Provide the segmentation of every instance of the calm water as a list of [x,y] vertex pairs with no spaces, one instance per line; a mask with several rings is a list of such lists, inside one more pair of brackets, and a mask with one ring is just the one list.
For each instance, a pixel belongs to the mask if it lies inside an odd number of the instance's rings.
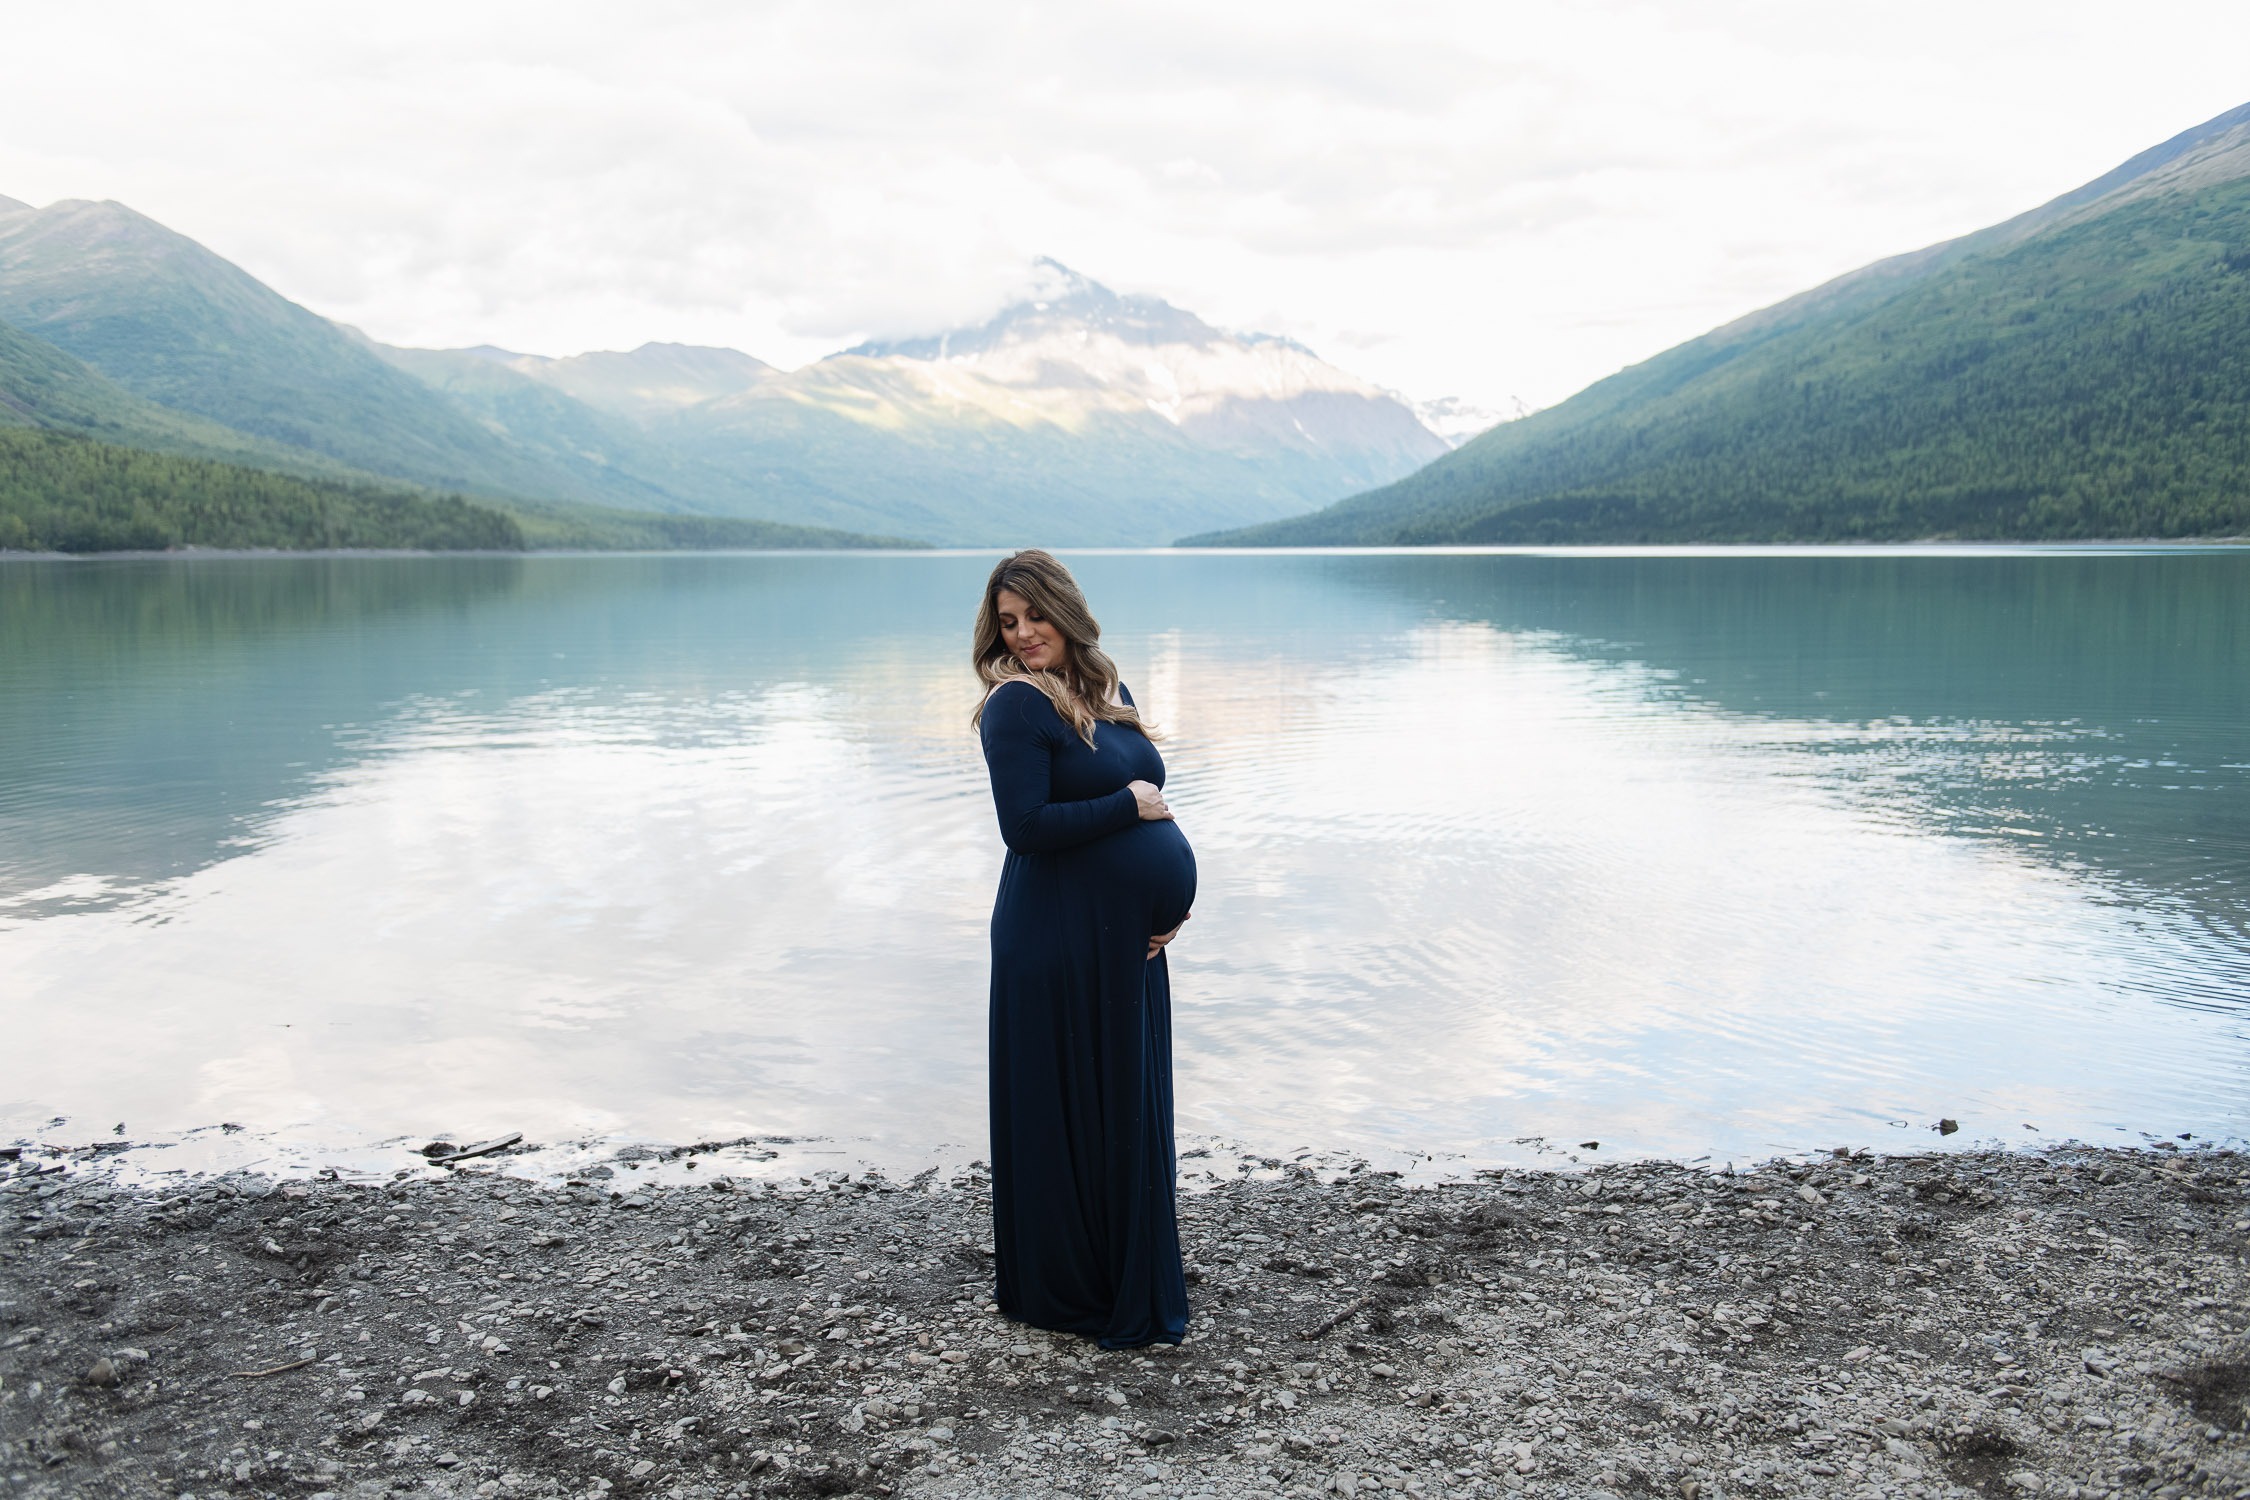
[[[1846,1143],[1925,1147],[1941,1114],[1973,1140],[2243,1135],[2250,1101],[2250,551],[1665,556],[1136,554],[1075,559],[1130,684],[1169,737],[1173,803],[1201,861],[1202,897],[1174,956],[1182,1131],[1276,1153],[1311,1147],[1491,1162],[1552,1142],[1720,1160]],[[143,1135],[228,1121],[331,1148],[404,1135],[827,1136],[873,1158],[982,1146],[984,927],[1000,854],[973,736],[965,632],[988,556],[701,556],[0,563],[0,1132]]]

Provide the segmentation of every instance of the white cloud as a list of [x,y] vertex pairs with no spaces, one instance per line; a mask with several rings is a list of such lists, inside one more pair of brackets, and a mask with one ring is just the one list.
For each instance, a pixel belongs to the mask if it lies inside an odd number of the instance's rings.
[[869,4],[433,5],[409,0],[373,11],[304,6],[16,8],[9,18],[9,86],[0,93],[0,194],[119,198],[192,235],[309,305],[399,343],[504,345],[557,354],[659,338],[730,344],[790,365],[868,335],[916,331],[978,315],[1043,252],[1124,289],[1155,291],[1218,322],[1293,335],[1389,387],[1499,409],[1549,403],[1610,370],[1857,264],[2004,218],[2243,98],[2250,12],[2235,4],[2165,4],[2132,16],[2081,0],[1607,3],[1046,6]]

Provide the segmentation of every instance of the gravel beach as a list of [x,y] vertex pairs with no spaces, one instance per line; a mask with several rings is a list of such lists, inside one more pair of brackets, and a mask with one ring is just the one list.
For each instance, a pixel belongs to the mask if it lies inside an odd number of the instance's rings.
[[1644,1162],[1411,1187],[1386,1172],[1268,1163],[1182,1197],[1194,1316],[1185,1346],[1117,1354],[1008,1323],[990,1308],[988,1201],[980,1176],[731,1178],[719,1151],[650,1152],[562,1180],[511,1175],[504,1154],[384,1181],[120,1177],[110,1151],[19,1148],[0,1187],[0,1488],[20,1496],[821,1496],[1653,1496],[2250,1495],[2243,1252],[2250,1235],[2250,1157],[2187,1148],[1830,1156],[1727,1172]]

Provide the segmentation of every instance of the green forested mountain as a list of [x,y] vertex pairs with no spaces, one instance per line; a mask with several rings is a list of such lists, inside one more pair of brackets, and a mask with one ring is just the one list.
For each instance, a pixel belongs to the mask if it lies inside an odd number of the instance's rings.
[[[632,546],[869,545],[874,537],[836,528],[857,523],[886,536],[944,534],[910,524],[897,510],[840,508],[816,477],[776,474],[754,454],[742,463],[708,460],[637,419],[645,409],[667,419],[672,410],[624,387],[636,356],[615,353],[548,361],[497,350],[424,350],[369,344],[380,356],[442,394],[488,430],[527,449],[555,454],[598,477],[605,503],[598,508],[579,503],[546,507],[583,524],[599,513],[601,534],[633,535]],[[777,538],[799,533],[819,539],[796,542],[749,540],[755,536]],[[604,403],[596,407],[572,391],[586,387]],[[733,351],[697,351],[757,364]],[[701,392],[675,389],[685,405]],[[689,541],[691,537],[728,537],[726,541]]]
[[914,545],[886,538],[741,518],[651,513],[563,503],[483,502],[369,481],[314,478],[25,428],[0,426],[0,550],[86,552],[194,547],[238,549],[642,550],[864,548]]
[[203,418],[162,408],[133,395],[60,350],[0,322],[0,550],[94,551],[198,546],[236,548],[521,548],[526,538],[516,520],[493,509],[376,482],[331,461],[252,438]]
[[455,496],[433,496],[361,483],[313,479],[169,453],[160,453],[56,433],[13,427],[0,429],[0,550],[66,551],[158,550],[179,547],[314,549],[332,548],[518,549],[525,545],[524,530],[513,517]]
[[2250,105],[2170,140],[2062,199],[1977,235],[1875,265],[1659,355],[1550,409],[1493,430],[1404,480],[1294,520],[1198,540],[1233,545],[1831,541],[1937,538],[2086,539],[2250,534]]
[[521,450],[546,455],[557,466],[574,471],[572,487],[559,492],[582,500],[592,496],[608,506],[656,511],[709,510],[694,481],[706,476],[681,474],[681,466],[659,446],[651,443],[631,422],[595,408],[557,388],[526,375],[482,351],[405,349],[367,342],[366,349],[429,388],[494,437]]
[[352,479],[373,478],[316,454],[255,438],[207,419],[162,407],[132,394],[89,366],[49,344],[0,321],[0,427],[34,428],[182,455],[211,458],[315,478]]
[[899,545],[885,538],[743,518],[660,513],[560,501],[487,499],[481,503],[407,486],[143,400],[56,348],[0,321],[0,550],[90,551],[195,546],[229,548],[516,548],[649,549],[865,547]]
[[484,357],[384,348],[289,301],[201,246],[115,203],[63,202],[41,210],[0,206],[0,420],[323,479],[467,492],[518,516],[534,545],[583,547],[838,546],[880,544],[880,538],[753,518],[760,508],[724,503],[740,481],[674,458],[630,424]]
[[343,329],[288,300],[205,248],[120,204],[66,201],[38,210],[0,213],[0,319],[59,348],[145,400],[359,471],[435,487],[535,498],[600,501],[620,499],[548,456],[520,451],[420,381],[386,363]]
[[389,349],[300,307],[205,248],[120,204],[67,200],[39,209],[0,200],[0,319],[70,355],[147,403],[225,427],[268,449],[224,456],[319,475],[368,475],[498,500],[853,529],[944,542],[1159,543],[1183,528],[1271,519],[1405,473],[1445,448],[1402,402],[1284,340],[1226,332],[1153,298],[1121,296],[1057,265],[1042,264],[1034,291],[984,325],[894,345],[871,345],[786,373],[735,351],[666,344],[554,360],[495,349]]

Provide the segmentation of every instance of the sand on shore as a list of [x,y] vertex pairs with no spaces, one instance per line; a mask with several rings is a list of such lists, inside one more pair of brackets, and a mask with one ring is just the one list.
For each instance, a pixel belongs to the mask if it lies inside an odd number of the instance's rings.
[[2243,1251],[2250,1238],[2250,1158],[2214,1149],[1827,1157],[1726,1174],[1652,1162],[1412,1188],[1369,1169],[1254,1173],[1181,1200],[1196,1315],[1185,1347],[1116,1353],[1009,1323],[991,1310],[988,1201],[978,1174],[769,1185],[712,1174],[696,1187],[639,1185],[630,1170],[545,1183],[509,1176],[504,1156],[390,1182],[185,1177],[158,1188],[117,1182],[100,1152],[24,1148],[0,1185],[0,1487],[21,1496],[670,1496],[1482,1496],[2250,1495]]

